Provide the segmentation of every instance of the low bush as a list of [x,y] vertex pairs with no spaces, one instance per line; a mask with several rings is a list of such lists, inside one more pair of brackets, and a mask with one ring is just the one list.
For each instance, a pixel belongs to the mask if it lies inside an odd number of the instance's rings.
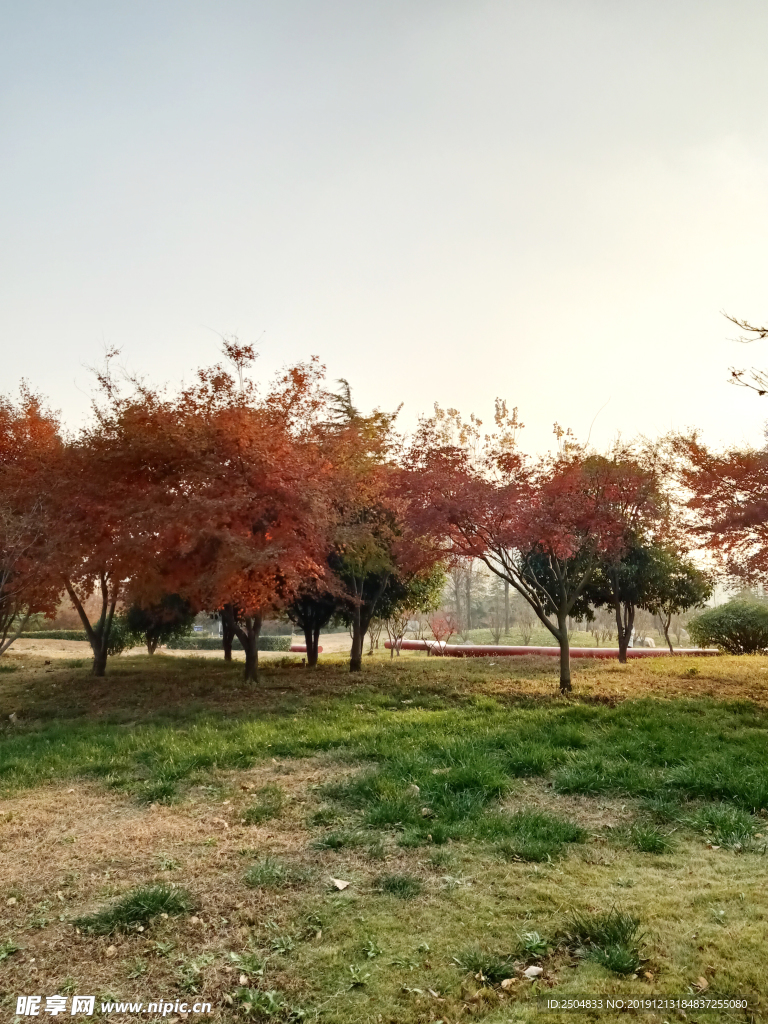
[[689,634],[698,646],[714,645],[733,655],[755,654],[768,649],[768,606],[755,601],[735,600],[719,607],[708,609],[690,621],[688,625]]

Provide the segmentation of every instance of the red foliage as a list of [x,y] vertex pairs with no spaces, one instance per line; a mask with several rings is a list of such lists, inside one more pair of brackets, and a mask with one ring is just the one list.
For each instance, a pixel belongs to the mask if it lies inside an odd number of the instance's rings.
[[48,572],[41,556],[48,528],[45,515],[47,503],[46,469],[61,449],[58,421],[55,416],[44,408],[40,399],[23,386],[18,403],[0,397],[0,653],[7,649],[33,613],[53,614],[60,585]]
[[681,479],[689,494],[688,508],[692,515],[694,532],[709,549],[726,575],[748,586],[764,582],[768,576],[768,452],[764,449],[732,449],[720,454],[711,451],[694,435],[676,439],[676,449],[683,457]]

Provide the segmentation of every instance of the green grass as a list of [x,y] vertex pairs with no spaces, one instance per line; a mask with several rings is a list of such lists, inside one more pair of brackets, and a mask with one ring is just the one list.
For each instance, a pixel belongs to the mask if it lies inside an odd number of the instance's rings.
[[194,899],[186,890],[164,885],[153,885],[135,889],[107,908],[94,914],[78,918],[73,923],[84,932],[103,935],[148,925],[152,919],[164,914],[176,916],[191,911],[194,907]]
[[560,854],[568,843],[583,843],[587,836],[586,831],[575,823],[551,814],[530,810],[522,810],[511,814],[493,814],[479,819],[473,830],[475,837],[496,840],[504,856],[528,861],[541,862]]
[[721,803],[698,808],[683,818],[683,822],[690,828],[706,836],[713,844],[723,847],[739,849],[749,844],[755,834],[760,828],[760,821],[741,808],[730,804]]
[[422,882],[417,878],[408,874],[388,874],[378,878],[378,885],[382,892],[392,895],[404,900],[410,900],[421,894],[422,889]]

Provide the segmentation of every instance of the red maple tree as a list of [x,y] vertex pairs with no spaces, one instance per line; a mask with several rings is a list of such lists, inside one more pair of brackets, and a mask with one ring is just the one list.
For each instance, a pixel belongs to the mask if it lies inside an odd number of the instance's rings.
[[423,421],[410,453],[405,481],[410,503],[410,516],[420,529],[442,540],[446,556],[476,557],[521,594],[560,646],[560,690],[571,690],[568,617],[574,612],[601,558],[621,555],[639,521],[655,518],[659,511],[659,485],[656,467],[645,465],[631,446],[617,444],[608,455],[600,455],[574,443],[564,444],[557,455],[528,461],[503,432],[485,438],[481,453],[447,441],[434,419]]

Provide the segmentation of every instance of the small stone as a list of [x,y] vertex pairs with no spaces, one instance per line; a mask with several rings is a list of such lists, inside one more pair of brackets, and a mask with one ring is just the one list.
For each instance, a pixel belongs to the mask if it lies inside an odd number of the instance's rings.
[[239,983],[242,987],[247,985],[249,980],[247,976],[248,975],[242,974],[239,977]]
[[415,783],[408,786],[407,789],[408,794],[414,796],[418,796],[420,793],[420,787]]
[[117,951],[116,946],[112,945],[107,948],[106,952],[106,956],[110,958],[114,957]]
[[196,916],[192,916],[190,919],[190,923],[194,925],[195,925],[200,923],[200,919]]
[[543,968],[538,966],[530,966],[523,972],[525,976],[531,980],[537,978],[543,974]]
[[12,906],[17,904],[17,899],[14,897],[12,897],[7,900],[7,904],[8,906]]
[[512,978],[507,978],[501,981],[501,989],[508,990],[512,988],[516,980]]
[[423,807],[421,810],[421,817],[428,819],[434,817],[435,812],[431,808],[427,807]]
[[168,916],[170,916],[166,913],[164,912],[159,916],[163,919],[168,919]]

